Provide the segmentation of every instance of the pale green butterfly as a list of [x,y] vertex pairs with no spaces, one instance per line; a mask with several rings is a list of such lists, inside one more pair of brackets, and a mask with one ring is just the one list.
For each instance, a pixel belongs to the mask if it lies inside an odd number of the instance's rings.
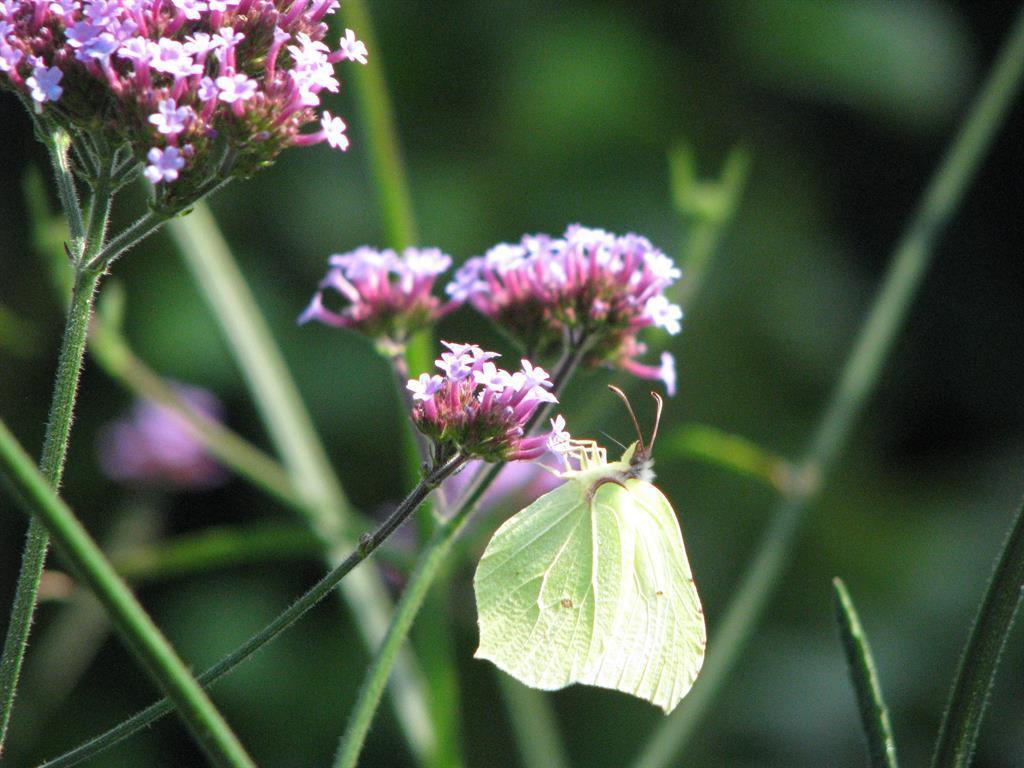
[[494,534],[480,561],[474,579],[480,635],[476,657],[489,660],[527,686],[552,691],[577,682],[618,690],[652,702],[669,714],[692,687],[705,658],[706,634],[703,612],[688,562],[678,521],[669,500],[652,484],[651,453],[662,408],[662,400],[656,393],[657,418],[649,444],[645,447],[636,418],[622,390],[612,387],[628,408],[639,438],[617,462],[608,462],[605,450],[592,441],[572,440],[570,454],[580,468],[559,473],[567,481],[507,520]]

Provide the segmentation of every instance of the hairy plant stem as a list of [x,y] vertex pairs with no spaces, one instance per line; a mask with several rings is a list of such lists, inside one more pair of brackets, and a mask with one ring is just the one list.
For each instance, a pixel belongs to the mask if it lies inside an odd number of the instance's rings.
[[[442,570],[454,543],[475,510],[478,502],[505,464],[487,464],[471,479],[456,512],[439,524],[419,559],[418,563],[397,605],[385,638],[364,679],[363,685],[335,757],[334,768],[353,768],[356,764],[398,650],[404,641],[435,579]],[[552,376],[553,392],[557,395],[561,393],[586,351],[586,340],[581,339],[567,347]],[[553,404],[549,403],[538,409],[523,430],[528,435],[547,418]]]
[[[99,183],[94,189],[90,207],[89,225],[77,252],[71,253],[76,269],[59,358],[40,463],[42,474],[56,491],[60,488],[73,419],[89,324],[95,295],[102,272],[80,267],[102,248],[110,204],[110,188]],[[2,753],[32,621],[48,545],[48,533],[34,516],[30,521],[17,582],[14,600],[0,663],[0,755]],[[64,204],[69,206],[72,212],[68,217],[73,229],[82,227],[82,220],[68,166],[66,137],[57,132],[47,144]]]
[[[357,548],[273,621],[238,648],[198,677],[198,682],[205,687],[210,686],[296,622],[307,612],[331,593],[348,573],[365,560],[414,512],[430,492],[465,463],[465,459],[457,455],[432,470],[376,530],[361,537]],[[73,765],[112,746],[173,710],[169,700],[164,698],[109,731],[46,763],[39,768],[54,768]]]
[[1024,594],[1024,505],[1017,515],[985,593],[957,671],[949,701],[940,729],[932,764],[933,768],[966,768],[970,765],[997,668]]
[[781,501],[761,543],[753,557],[716,632],[710,637],[708,654],[703,670],[687,700],[660,726],[635,763],[636,768],[662,768],[673,763],[707,713],[751,635],[753,629],[789,561],[796,535],[809,506],[818,496],[822,479],[834,464],[876,384],[914,296],[929,263],[935,241],[953,215],[1008,108],[1024,74],[1024,14],[1022,10],[982,90],[972,106],[963,125],[928,186],[919,207],[896,248],[885,277],[812,439],[800,473],[816,481],[806,483],[799,493]]
[[199,744],[215,765],[227,768],[256,768],[254,764],[208,697],[110,564],[70,509],[57,497],[49,480],[37,470],[4,424],[0,421],[0,463],[3,473],[28,513],[44,522],[64,557],[72,566],[77,577],[89,586],[100,600],[126,643],[140,659],[150,674],[168,695]]

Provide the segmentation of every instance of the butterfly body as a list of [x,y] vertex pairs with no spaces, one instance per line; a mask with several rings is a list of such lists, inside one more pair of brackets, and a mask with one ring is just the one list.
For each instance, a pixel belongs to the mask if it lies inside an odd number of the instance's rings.
[[561,473],[567,481],[506,521],[493,536],[480,562],[474,581],[480,625],[480,646],[477,653],[532,688],[555,690],[577,682],[623,691],[671,711],[692,686],[703,662],[706,637],[703,613],[686,556],[678,520],[667,498],[651,483],[650,460],[642,445],[633,444],[618,462],[607,462],[603,448],[581,441],[575,454],[580,469]]

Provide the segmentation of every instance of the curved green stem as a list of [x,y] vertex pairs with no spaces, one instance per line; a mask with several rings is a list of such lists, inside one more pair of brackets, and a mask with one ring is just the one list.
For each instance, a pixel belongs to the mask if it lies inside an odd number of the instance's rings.
[[[210,685],[233,669],[296,622],[307,612],[333,591],[349,572],[362,562],[394,532],[418,507],[433,489],[460,467],[466,461],[457,455],[447,463],[437,468],[423,479],[395,511],[372,533],[361,537],[358,547],[265,628],[253,636],[240,647],[198,677],[198,681],[204,686]],[[55,768],[73,765],[112,746],[173,710],[171,702],[165,699],[152,705],[109,731],[46,763],[39,768]]]
[[1019,17],[992,72],[927,189],[921,203],[897,247],[884,280],[811,441],[801,474],[819,481],[806,484],[799,493],[781,502],[740,584],[716,634],[711,635],[706,663],[688,699],[661,725],[636,762],[637,768],[660,768],[673,763],[705,715],[740,654],[788,562],[799,526],[820,488],[820,479],[833,465],[874,387],[930,260],[935,241],[955,211],[1018,88],[1024,69],[1024,12]]
[[934,768],[967,768],[973,755],[979,731],[1002,652],[1005,646],[1024,592],[1024,505],[1018,514],[994,571],[962,657],[940,730],[932,764]]
[[27,511],[45,524],[63,555],[73,567],[79,579],[87,583],[103,604],[122,637],[169,697],[200,745],[215,764],[229,768],[254,768],[254,764],[208,697],[110,564],[69,508],[56,496],[49,479],[37,470],[4,424],[0,420],[0,461],[4,475]]

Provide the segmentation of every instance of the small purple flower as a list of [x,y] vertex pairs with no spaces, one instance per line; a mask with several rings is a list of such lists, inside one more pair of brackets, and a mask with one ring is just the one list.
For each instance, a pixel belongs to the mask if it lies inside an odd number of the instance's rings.
[[[351,252],[332,255],[329,260],[330,268],[309,305],[299,318],[300,324],[313,320],[335,327],[351,328],[371,337],[385,340],[400,345],[414,332],[432,323],[457,306],[456,302],[443,303],[432,292],[436,277],[451,265],[451,258],[437,249],[407,248],[400,256],[392,250],[379,251],[366,246]],[[324,297],[328,290],[342,298],[342,307],[336,311],[325,306]]]
[[173,99],[165,99],[159,103],[157,112],[149,116],[149,122],[157,127],[158,131],[162,134],[173,136],[182,132],[194,116],[193,110],[189,106],[178,107]]
[[324,138],[331,147],[337,148],[343,151],[347,150],[349,146],[349,140],[345,133],[347,125],[340,117],[332,116],[330,112],[325,110],[321,121]]
[[[650,375],[652,368],[633,359],[647,350],[636,338],[645,327],[661,327],[673,335],[681,330],[682,309],[665,297],[665,290],[682,275],[671,259],[644,238],[634,234],[619,236],[603,230],[573,225],[560,239],[544,235],[526,236],[517,244],[498,244],[482,256],[473,257],[458,269],[446,292],[454,299],[467,301],[523,342],[528,355],[547,355],[557,350],[566,339],[585,350],[583,362],[588,365],[609,364]],[[663,363],[657,375],[674,392],[674,373]]]
[[[407,383],[414,398],[412,417],[417,428],[433,442],[439,454],[455,453],[492,462],[536,459],[547,452],[552,435],[527,436],[524,429],[543,402],[558,402],[553,394],[547,391],[551,384],[541,370],[523,360],[521,370],[514,373],[498,368],[491,360],[498,355],[474,345],[461,345],[442,342],[448,349],[436,363],[445,376],[441,377],[424,375]],[[564,435],[564,421],[552,423]]]
[[[224,470],[207,452],[196,436],[191,426],[176,412],[150,401],[138,400],[129,416],[109,424],[101,434],[99,442],[100,463],[105,473],[114,480],[135,484],[197,489],[211,487],[222,483],[226,477]],[[177,384],[172,384],[191,409],[218,421],[222,415],[222,406],[213,394],[204,389]]]
[[364,65],[367,64],[367,57],[368,53],[366,45],[357,39],[352,29],[345,29],[345,36],[339,40],[340,52],[345,59],[357,62]]
[[145,176],[154,184],[165,182],[172,182],[178,178],[179,173],[186,163],[182,151],[173,145],[164,149],[152,148],[147,155],[149,162],[144,172]]
[[32,99],[39,104],[49,101],[55,101],[59,99],[64,89],[59,85],[64,73],[57,67],[37,66],[33,68],[32,75],[26,80],[26,84],[29,88]]
[[250,99],[256,95],[257,85],[255,81],[243,74],[233,74],[235,75],[217,77],[215,82],[219,90],[219,99],[225,103],[232,104]]

